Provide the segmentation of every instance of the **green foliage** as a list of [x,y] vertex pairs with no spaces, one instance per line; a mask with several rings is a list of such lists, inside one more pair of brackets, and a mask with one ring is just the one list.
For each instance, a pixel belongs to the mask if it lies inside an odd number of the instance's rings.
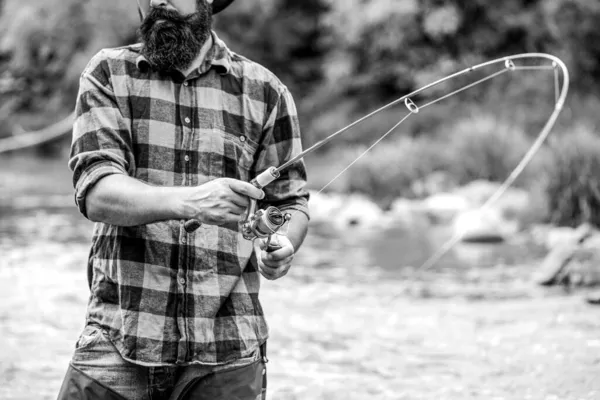
[[[589,0],[508,0],[494,3],[487,0],[255,0],[238,2],[215,18],[215,29],[234,50],[270,68],[289,86],[297,101],[306,147],[380,106],[444,76],[484,60],[524,52],[546,52],[562,57],[571,71],[572,84],[568,102],[558,124],[565,138],[576,138],[554,146],[556,165],[548,170],[551,177],[548,188],[556,221],[594,219],[597,205],[593,175],[580,175],[580,170],[596,172],[595,147],[584,145],[595,136],[569,132],[576,121],[583,124],[596,121],[600,86],[600,2]],[[502,180],[517,163],[551,112],[553,93],[552,76],[540,80],[541,74],[520,73],[518,80],[511,81],[512,75],[475,87],[464,94],[443,101],[402,125],[404,139],[389,138],[352,170],[343,189],[365,192],[379,198],[415,194],[411,182],[433,172],[444,171],[460,183],[477,178]],[[93,54],[103,47],[117,47],[134,41],[139,21],[134,0],[85,2],[77,0],[4,0],[0,2],[0,122],[0,136],[8,134],[14,121],[27,127],[45,125],[72,111],[80,72]],[[346,154],[353,154],[372,142],[402,117],[405,110],[391,109],[348,133],[324,150],[344,148]],[[430,91],[429,96],[439,96],[456,87],[445,83]],[[539,170],[534,167],[519,183],[526,185]],[[428,98],[417,98],[419,105]]]
[[[307,144],[311,143],[364,113],[429,82],[484,59],[529,51],[547,51],[563,57],[571,68],[576,91],[597,92],[600,72],[600,41],[596,27],[600,11],[600,3],[587,0],[509,0],[492,4],[484,0],[372,0],[367,2],[360,0],[255,0],[238,2],[214,19],[216,28],[233,49],[269,67],[291,88],[296,97]],[[135,40],[135,30],[139,23],[134,1],[109,0],[100,2],[22,0],[5,0],[0,11],[0,68],[4,71],[0,78],[0,99],[11,105],[0,108],[0,120],[14,113],[54,115],[72,108],[78,75],[89,58],[102,47],[119,46]],[[501,86],[476,88],[470,96],[457,99],[466,107],[468,101]],[[368,133],[358,140],[372,140]],[[368,132],[378,132],[383,123]],[[435,132],[435,126],[428,126],[427,132]],[[432,115],[431,121],[439,121],[439,117]],[[539,117],[534,111],[530,118]],[[520,93],[510,93],[517,98]],[[439,91],[448,89],[442,85]]]
[[322,67],[327,49],[325,42],[326,31],[319,17],[329,10],[323,0],[259,0],[257,1],[239,1],[225,12],[215,18],[215,28],[233,50],[264,65],[275,73],[282,81],[288,85],[299,100],[308,95],[313,87],[319,84],[322,79]]
[[[347,179],[347,190],[369,194],[385,203],[390,199],[398,197],[415,197],[419,195],[415,190],[415,182],[423,180],[437,172],[442,172],[452,184],[464,184],[477,179],[483,179],[499,182],[505,180],[514,169],[533,143],[518,126],[507,124],[490,115],[481,115],[463,119],[439,133],[438,137],[434,139],[424,136],[411,139],[405,136],[391,142],[383,142],[354,166]],[[539,177],[539,161],[528,167],[517,183],[525,187]]]
[[[460,121],[448,131],[448,151],[453,154],[452,161],[448,167],[450,172],[460,184],[465,184],[474,180],[481,179],[499,182],[504,181],[515,168],[532,144],[520,128],[502,121],[490,115],[476,115],[471,118]],[[522,175],[521,180],[527,180],[527,176]]]
[[351,168],[346,179],[346,191],[362,193],[369,195],[378,200],[384,206],[397,197],[405,197],[412,198],[416,196],[414,185],[415,181],[425,178],[434,172],[446,169],[452,155],[447,152],[443,143],[439,142],[432,142],[423,138],[412,139],[407,137],[402,137],[390,143],[382,142]]
[[593,128],[581,124],[573,132],[555,138],[549,143],[550,155],[546,162],[545,175],[545,190],[552,222],[560,225],[577,226],[584,222],[592,223],[600,227],[600,138]]
[[131,41],[137,17],[135,2],[124,2],[116,0],[108,0],[101,2],[83,2],[76,0],[47,1],[27,0],[5,0],[0,16],[0,67],[4,84],[0,88],[0,103],[4,103],[0,110],[0,120],[9,120],[20,114],[28,115],[23,125],[44,125],[55,119],[57,114],[67,115],[73,107],[80,73],[93,54],[104,47],[112,47]]

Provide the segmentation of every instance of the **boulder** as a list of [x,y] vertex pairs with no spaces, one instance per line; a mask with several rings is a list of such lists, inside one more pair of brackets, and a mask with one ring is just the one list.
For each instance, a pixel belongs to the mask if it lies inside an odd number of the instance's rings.
[[600,234],[597,233],[593,234],[589,232],[590,227],[583,225],[577,229],[573,230],[566,240],[554,244],[549,253],[543,261],[540,267],[534,275],[534,281],[539,284],[543,285],[562,284],[568,284],[572,286],[591,286],[600,284]]
[[568,270],[565,277],[568,284],[572,286],[594,286],[600,284],[600,248],[588,248],[582,246],[577,249],[568,265]]
[[[491,205],[496,209],[500,210],[504,218],[512,220],[516,219],[520,219],[529,214],[532,207],[532,195],[526,190],[518,188],[510,187]],[[485,204],[501,187],[500,183],[483,180],[476,180],[456,189],[452,193],[462,197],[475,207],[479,207]]]
[[421,198],[434,195],[439,193],[448,192],[455,189],[458,185],[452,175],[444,171],[436,171],[420,179],[415,180],[411,185],[411,189],[414,195]]
[[385,223],[383,210],[376,204],[365,196],[354,194],[350,195],[330,194],[324,194],[315,192],[311,194],[311,199],[309,203],[311,219],[312,223],[323,223],[333,228],[340,229],[356,226],[371,228],[381,227]]
[[520,219],[529,214],[532,207],[531,194],[525,190],[517,188],[508,188],[504,194],[495,202],[494,201],[493,206],[501,211],[505,219]]
[[534,228],[532,231],[533,238],[539,243],[549,249],[553,249],[564,244],[569,244],[584,243],[588,239],[594,235],[595,229],[589,224],[585,223],[576,228],[566,227],[559,227],[548,225],[540,225]]
[[600,305],[600,291],[596,291],[596,292],[591,293],[586,296],[586,300],[589,304],[596,305]]
[[403,198],[398,198],[391,203],[389,211],[385,214],[389,224],[396,226],[400,225],[404,227],[424,226],[429,225],[429,218],[424,209],[422,202]]
[[453,194],[463,198],[470,203],[474,208],[482,205],[499,189],[500,185],[499,183],[483,180],[475,180],[452,191]]
[[350,227],[373,228],[383,227],[385,223],[383,210],[376,204],[365,196],[359,195],[349,195],[344,201],[340,208],[332,212],[330,219],[337,228],[342,229],[346,229]]
[[471,204],[463,197],[455,194],[447,193],[441,193],[429,197],[422,201],[422,206],[423,210],[433,223],[438,224],[447,224],[452,222],[457,215],[471,209]]
[[533,275],[533,279],[535,283],[546,286],[558,283],[561,279],[561,276],[572,259],[579,245],[575,243],[564,243],[564,244],[554,247],[546,256],[538,269]]
[[470,210],[462,213],[456,217],[453,224],[453,228],[455,233],[460,235],[463,242],[480,243],[495,243],[504,241],[510,235],[516,233],[517,229],[515,223],[504,219],[500,210],[493,208],[486,208],[484,209]]
[[310,212],[311,222],[327,222],[335,211],[340,209],[344,201],[344,196],[336,194],[327,194],[315,192],[310,192],[309,208]]

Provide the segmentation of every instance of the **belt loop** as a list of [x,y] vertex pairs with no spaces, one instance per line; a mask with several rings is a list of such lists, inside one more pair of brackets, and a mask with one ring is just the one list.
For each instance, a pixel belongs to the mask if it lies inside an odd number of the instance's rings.
[[260,347],[260,351],[262,359],[264,363],[268,363],[269,361],[267,357],[267,344],[265,341]]

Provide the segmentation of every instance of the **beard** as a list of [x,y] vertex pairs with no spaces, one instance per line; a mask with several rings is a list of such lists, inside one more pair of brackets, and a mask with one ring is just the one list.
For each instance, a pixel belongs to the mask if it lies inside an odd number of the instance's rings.
[[154,68],[162,72],[168,73],[178,70],[184,70],[188,68],[199,53],[202,47],[210,37],[212,22],[212,12],[206,0],[197,0],[198,12],[184,17],[175,11],[152,7],[140,27],[138,32],[142,45],[142,54]]

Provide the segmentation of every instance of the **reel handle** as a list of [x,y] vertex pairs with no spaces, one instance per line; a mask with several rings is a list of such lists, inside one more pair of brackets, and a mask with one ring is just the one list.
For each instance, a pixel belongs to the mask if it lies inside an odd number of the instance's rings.
[[269,243],[269,244],[265,250],[268,253],[270,253],[278,250],[282,248],[282,247],[280,244],[276,243]]
[[200,221],[196,219],[190,219],[192,220],[187,220],[184,224],[184,228],[187,233],[192,233],[201,227],[201,225],[202,225]]
[[[279,178],[280,174],[276,167],[270,167],[250,182],[252,184],[259,189],[261,189],[275,180]],[[196,219],[187,220],[184,224],[184,228],[187,233],[192,233],[201,227],[202,223]],[[254,214],[256,207],[256,200],[251,199],[251,205],[244,219],[247,221],[250,216]]]

